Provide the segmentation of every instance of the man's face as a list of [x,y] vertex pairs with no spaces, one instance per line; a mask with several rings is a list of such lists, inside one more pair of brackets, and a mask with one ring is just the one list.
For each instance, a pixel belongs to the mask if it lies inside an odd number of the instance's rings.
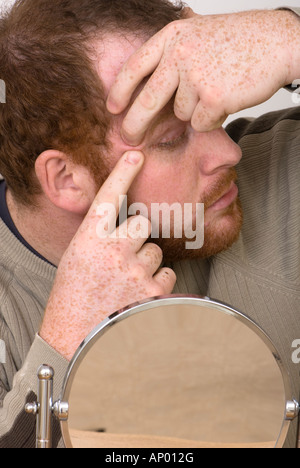
[[[228,136],[222,128],[208,133],[198,133],[193,130],[189,123],[181,121],[174,116],[172,103],[169,103],[152,124],[138,149],[144,152],[145,162],[141,172],[133,184],[128,194],[129,203],[138,202],[147,206],[150,214],[152,203],[166,203],[170,205],[180,203],[182,207],[186,204],[192,204],[193,208],[192,226],[196,227],[196,203],[205,204],[204,230],[204,244],[201,249],[185,250],[187,238],[162,238],[156,241],[162,248],[166,259],[177,260],[185,258],[206,257],[213,255],[229,247],[237,239],[242,223],[242,211],[237,194],[235,165],[241,160],[241,150]],[[104,52],[102,48],[98,72],[108,92],[117,74],[128,57],[142,45],[143,41],[136,38],[127,39],[115,37],[105,43]],[[113,118],[109,138],[112,148],[108,160],[109,171],[111,171],[124,152],[133,149],[123,141],[120,132],[122,123],[126,112],[121,115]]]

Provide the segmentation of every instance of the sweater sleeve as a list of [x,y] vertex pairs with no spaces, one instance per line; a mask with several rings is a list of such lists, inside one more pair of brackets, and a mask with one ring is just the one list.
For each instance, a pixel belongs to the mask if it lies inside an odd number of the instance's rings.
[[[69,363],[37,335],[32,345],[22,368],[15,374],[12,389],[6,393],[5,386],[0,380],[0,393],[5,394],[4,399],[0,403],[0,448],[31,448],[35,447],[35,434],[36,420],[35,416],[27,414],[24,409],[26,403],[36,401],[37,385],[37,370],[43,363],[52,366],[55,372],[54,383],[54,402],[59,396],[62,384]],[[59,424],[54,421],[53,436],[53,447],[58,446],[61,435],[60,432]]]
[[288,10],[293,11],[296,15],[300,16],[300,7],[283,7],[278,9],[284,10]]

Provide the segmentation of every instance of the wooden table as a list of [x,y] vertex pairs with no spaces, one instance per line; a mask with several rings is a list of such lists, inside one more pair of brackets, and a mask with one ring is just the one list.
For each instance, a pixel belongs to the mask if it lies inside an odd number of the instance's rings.
[[188,440],[164,437],[141,435],[133,435],[113,434],[89,432],[74,430],[70,430],[71,439],[74,448],[186,448],[267,448],[272,448],[275,446],[275,442],[269,442],[254,444],[255,443],[241,444],[233,444],[206,442]]

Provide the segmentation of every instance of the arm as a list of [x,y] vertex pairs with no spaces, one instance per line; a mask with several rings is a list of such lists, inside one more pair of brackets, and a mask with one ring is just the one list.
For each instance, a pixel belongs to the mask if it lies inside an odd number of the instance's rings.
[[[291,83],[300,76],[300,21],[294,13],[284,10],[272,11],[253,11],[227,15],[204,16],[196,15],[170,24],[147,42],[141,49],[134,54],[124,66],[110,92],[107,105],[111,113],[117,114],[123,111],[129,104],[134,91],[143,78],[152,73],[151,77],[131,107],[123,124],[124,139],[134,146],[140,143],[151,121],[167,103],[176,91],[175,112],[178,118],[191,122],[196,131],[209,131],[222,125],[228,115],[264,102],[281,88]],[[294,12],[299,13],[298,7]]]
[[[293,100],[294,104],[300,104],[300,65],[298,61],[296,59],[295,64],[296,70],[294,74],[295,77],[291,83],[287,87],[287,89],[294,93]],[[284,7],[279,9],[279,10],[293,12],[295,16],[295,20],[299,22],[300,24],[300,8],[298,7],[290,8]],[[292,47],[298,47],[296,42],[296,44],[291,44]]]
[[129,218],[120,227],[116,228],[120,198],[126,194],[143,165],[144,160],[142,152],[127,152],[119,161],[107,180],[101,188],[84,221],[63,257],[58,269],[54,286],[46,310],[40,334],[43,339],[61,355],[70,360],[83,339],[101,322],[112,313],[133,303],[148,298],[172,293],[176,280],[175,272],[167,268],[160,268],[162,261],[162,250],[154,244],[145,244],[151,232],[150,222],[141,216]]
[[[35,431],[35,417],[31,415],[26,414],[24,410],[26,403],[36,401],[37,379],[37,371],[42,363],[47,363],[55,369],[54,390],[54,400],[58,399],[64,377],[69,363],[38,336],[37,335],[22,367],[14,376],[13,385],[11,389],[7,389],[7,383],[3,381],[3,375],[15,372],[9,358],[10,349],[7,349],[7,360],[6,364],[1,366],[0,373],[2,377],[0,380],[0,448],[34,448],[36,436]],[[53,446],[56,447],[61,437],[59,427],[54,432],[54,442]]]
[[[176,281],[175,274],[167,268],[160,269],[162,258],[162,252],[156,245],[150,244],[144,245],[148,237],[150,228],[148,220],[141,217],[131,218],[113,232],[106,228],[116,224],[117,210],[120,195],[124,195],[143,165],[143,153],[130,152],[120,159],[115,169],[100,190],[90,210],[62,259],[58,268],[54,285],[45,311],[40,333],[35,339],[21,369],[17,373],[14,355],[4,367],[2,376],[10,372],[9,383],[2,379],[0,366],[0,447],[35,447],[35,417],[24,412],[25,403],[36,401],[37,371],[41,364],[50,365],[55,370],[54,385],[54,399],[58,398],[69,362],[82,341],[99,323],[112,313],[134,302],[158,295],[170,294]],[[131,221],[144,226],[143,235],[134,236],[135,231],[130,231]],[[12,335],[11,330],[7,330],[7,337],[2,333],[1,338],[8,343]],[[117,208],[106,215],[107,203]],[[54,447],[58,441],[60,434],[59,427],[55,434]],[[13,354],[14,337],[11,346]]]

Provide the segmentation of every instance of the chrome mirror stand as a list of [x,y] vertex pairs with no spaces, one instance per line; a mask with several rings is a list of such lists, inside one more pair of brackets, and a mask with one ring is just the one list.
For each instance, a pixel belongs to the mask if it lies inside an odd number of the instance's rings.
[[53,415],[60,421],[66,421],[68,418],[68,403],[65,403],[58,401],[53,404],[53,387],[54,371],[52,367],[43,364],[39,369],[37,374],[38,380],[38,401],[33,403],[26,404],[25,409],[26,413],[36,415],[36,448],[52,448],[52,419]]
[[[43,364],[39,369],[37,374],[38,380],[38,401],[33,403],[26,403],[25,410],[28,414],[33,414],[37,417],[36,428],[36,448],[52,448],[52,416],[56,417],[60,421],[67,421],[69,414],[69,407],[68,402],[56,401],[58,402],[53,403],[53,387],[54,371],[52,367]],[[299,414],[300,409],[299,404],[295,399],[291,401],[286,401],[285,414],[284,421],[293,421]]]
[[[54,371],[51,366],[44,365],[39,368],[37,375],[38,379],[38,401],[33,403],[27,403],[25,407],[26,413],[35,415],[37,419],[36,424],[36,448],[52,448],[52,416],[56,417],[60,421],[67,421],[69,416],[69,405],[67,402],[57,401],[53,404],[53,387]],[[299,403],[295,400],[286,402],[285,421],[293,421],[299,414]]]

